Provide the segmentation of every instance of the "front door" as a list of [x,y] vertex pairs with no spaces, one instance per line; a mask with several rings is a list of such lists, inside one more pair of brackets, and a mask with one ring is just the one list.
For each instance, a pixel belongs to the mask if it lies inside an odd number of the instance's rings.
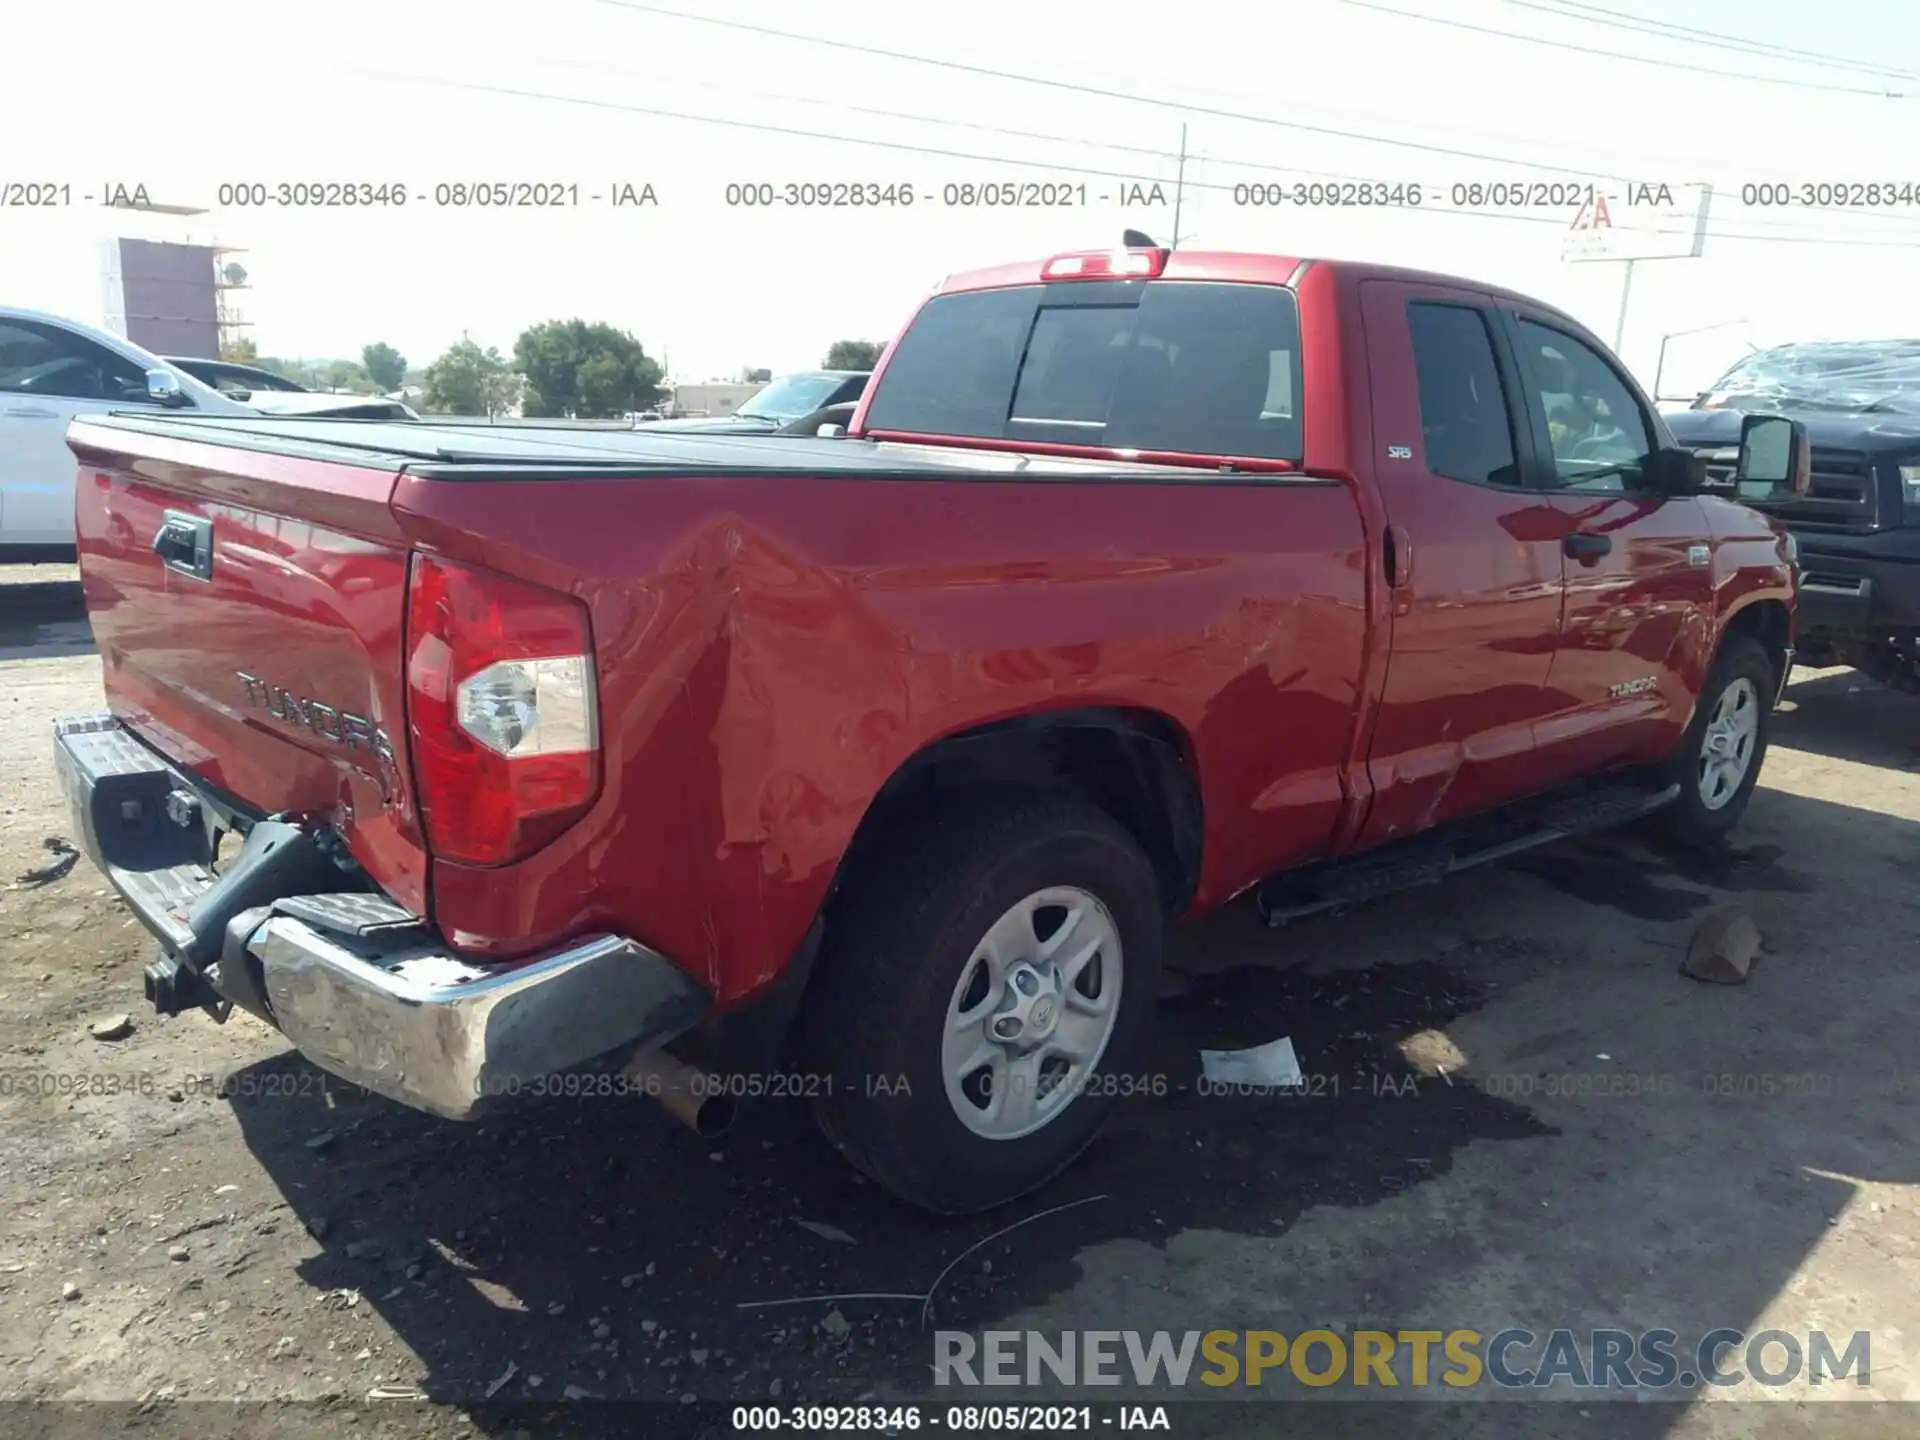
[[1621,764],[1656,761],[1670,752],[1687,725],[1713,623],[1712,559],[1709,527],[1698,498],[1665,494],[1650,484],[1650,458],[1660,438],[1650,406],[1611,356],[1556,317],[1520,307],[1503,314],[1523,378],[1542,496],[1559,518],[1558,534],[1565,579],[1565,613],[1546,686],[1551,713],[1537,726],[1540,764],[1552,779],[1572,778]]
[[1500,804],[1533,789],[1533,725],[1545,712],[1545,689],[1562,609],[1558,519],[1524,483],[1533,446],[1510,357],[1496,342],[1497,318],[1486,295],[1446,286],[1377,280],[1359,285],[1373,404],[1373,469],[1389,522],[1388,550],[1395,553],[1389,659],[1367,764],[1373,796],[1355,844],[1367,847]]

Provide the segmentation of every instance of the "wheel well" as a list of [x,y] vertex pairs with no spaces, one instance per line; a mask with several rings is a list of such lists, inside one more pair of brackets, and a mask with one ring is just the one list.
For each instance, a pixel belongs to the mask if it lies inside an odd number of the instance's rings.
[[1198,883],[1202,843],[1202,802],[1187,737],[1179,725],[1159,712],[1091,707],[1000,721],[942,739],[917,752],[890,777],[862,817],[819,914],[780,979],[765,999],[675,1042],[682,1057],[723,1071],[772,1067],[806,1055],[809,1002],[841,901],[891,848],[914,844],[912,828],[943,808],[963,804],[967,795],[1019,792],[1074,796],[1106,811],[1138,840],[1154,868],[1163,907],[1170,916],[1186,908]]
[[1108,707],[1042,713],[991,724],[941,739],[914,755],[889,779],[864,816],[841,868],[841,882],[917,819],[965,791],[1016,790],[1077,796],[1107,812],[1136,838],[1154,866],[1165,910],[1172,915],[1185,908],[1198,882],[1202,842],[1202,804],[1185,734],[1176,723],[1160,713]]
[[1741,635],[1758,640],[1771,658],[1777,682],[1783,680],[1792,631],[1790,614],[1786,605],[1781,601],[1766,600],[1754,602],[1737,611],[1728,621],[1722,637],[1722,648],[1732,639]]

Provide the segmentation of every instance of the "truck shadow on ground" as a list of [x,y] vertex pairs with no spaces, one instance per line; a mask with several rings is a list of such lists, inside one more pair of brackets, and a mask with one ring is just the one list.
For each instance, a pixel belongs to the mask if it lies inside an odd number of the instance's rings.
[[[478,1126],[447,1125],[355,1091],[323,1091],[291,1053],[250,1068],[230,1099],[250,1146],[325,1252],[301,1272],[317,1292],[352,1288],[371,1301],[430,1369],[429,1393],[476,1401],[513,1366],[499,1399],[558,1399],[568,1385],[595,1396],[849,1399],[872,1386],[925,1384],[930,1326],[969,1327],[1044,1301],[1075,1283],[1079,1249],[1121,1236],[1156,1244],[1190,1229],[1280,1235],[1310,1206],[1367,1206],[1447,1173],[1463,1144],[1552,1134],[1523,1108],[1470,1086],[1416,1078],[1390,1042],[1413,1031],[1443,1026],[1531,972],[1533,956],[1498,947],[1435,961],[1318,975],[1246,969],[1201,978],[1162,1011],[1143,1088],[1070,1172],[1023,1201],[986,1216],[944,1221],[902,1207],[849,1169],[812,1127],[802,1101],[759,1102],[721,1142],[704,1141],[631,1096],[540,1101]],[[1259,1044],[1289,1034],[1313,1068],[1297,1094],[1201,1094],[1198,1050]],[[819,1295],[909,1296],[775,1304]]]
[[1783,705],[1773,716],[1770,743],[1846,761],[1898,770],[1920,770],[1920,698],[1889,690],[1851,669],[1818,672],[1788,684]]
[[[1470,942],[1419,962],[1276,970],[1246,909],[1235,906],[1174,947],[1270,961],[1194,974],[1189,991],[1162,1006],[1145,1094],[1127,1100],[1100,1140],[1064,1175],[1026,1200],[988,1216],[942,1221],[902,1207],[850,1171],[818,1135],[799,1101],[759,1101],[722,1142],[702,1141],[639,1099],[546,1100],[474,1127],[442,1123],[356,1091],[326,1091],[291,1053],[251,1067],[231,1102],[248,1144],[324,1251],[299,1269],[316,1293],[357,1290],[422,1362],[430,1395],[465,1402],[484,1431],[506,1434],[562,1398],[843,1401],[919,1390],[928,1381],[932,1328],[975,1328],[1059,1297],[1080,1281],[1079,1254],[1116,1238],[1160,1246],[1185,1231],[1277,1238],[1313,1206],[1371,1207],[1448,1174],[1469,1143],[1558,1137],[1528,1105],[1412,1074],[1394,1042],[1482,1010],[1567,957],[1526,940]],[[1612,1322],[1668,1325],[1685,1334],[1752,1322],[1779,1294],[1867,1181],[1920,1181],[1915,1136],[1898,1094],[1875,1088],[1907,1043],[1902,1017],[1920,1002],[1920,983],[1888,958],[1858,955],[1845,985],[1803,943],[1796,967],[1767,962],[1732,1005],[1695,1005],[1684,1065],[1719,1068],[1762,1025],[1779,1069],[1837,1073],[1847,1096],[1714,1111],[1697,1093],[1595,1116],[1581,1156],[1522,1160],[1516,1176],[1556,1165],[1622,1223],[1586,1234],[1546,1229],[1524,1182],[1473,1223],[1506,1225],[1534,1248],[1525,1262],[1593,1294]],[[1863,856],[1878,857],[1895,877],[1920,854],[1920,824],[1771,789],[1754,802],[1755,843],[1707,860],[1684,860],[1623,835],[1552,849],[1517,867],[1569,898],[1567,932],[1593,924],[1593,905],[1683,921],[1730,891],[1820,895]],[[1200,1094],[1198,1050],[1259,1044],[1291,1035],[1309,1076],[1304,1092],[1283,1098]],[[1679,1413],[1670,1405],[1605,1406],[1609,1436],[1663,1436]],[[1536,1051],[1577,1027],[1495,1057],[1509,1070],[1558,1068],[1566,1057]],[[577,1405],[538,1433],[596,1433],[598,1407]],[[1646,1314],[1622,1312],[1628,1275],[1655,1269]],[[1495,906],[1514,878],[1482,871],[1465,903]],[[1321,921],[1317,947],[1370,933],[1354,916]],[[1699,1256],[1735,1241],[1739,1261],[1703,1268]],[[1343,1293],[1327,1297],[1328,1312],[1359,1323]],[[1315,1433],[1339,1433],[1345,1407],[1333,1406]],[[1819,748],[1812,710],[1794,748]],[[1229,1407],[1205,1422],[1209,1433],[1233,1433]],[[1678,955],[1648,952],[1664,978]],[[1478,1434],[1487,1417],[1445,1432]],[[613,1409],[607,1434],[633,1422]],[[1399,923],[1421,924],[1417,901]]]
[[1713,851],[1689,852],[1665,844],[1649,826],[1618,834],[1587,837],[1508,862],[1507,869],[1535,877],[1556,890],[1588,904],[1611,908],[1638,920],[1663,923],[1695,919],[1717,902],[1714,894],[1703,886],[1736,894],[1748,892],[1805,893],[1815,888],[1807,877],[1785,864],[1786,850],[1777,844],[1729,845]]

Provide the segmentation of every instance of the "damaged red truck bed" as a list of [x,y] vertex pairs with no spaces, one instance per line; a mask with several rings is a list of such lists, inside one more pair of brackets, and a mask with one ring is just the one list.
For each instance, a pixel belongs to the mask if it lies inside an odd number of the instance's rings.
[[[1161,927],[1254,888],[1276,924],[1583,828],[1657,811],[1683,840],[1713,841],[1745,807],[1792,651],[1793,557],[1768,520],[1714,492],[1615,358],[1569,317],[1510,292],[1464,280],[1330,262],[1133,248],[957,276],[926,302],[887,353],[845,435],[743,437],[373,422],[109,416],[74,424],[81,566],[110,708],[59,723],[57,754],[91,851],[162,943],[147,988],[162,1011],[250,1009],[329,1071],[456,1119],[589,1063],[686,1088],[668,1045],[725,1073],[802,1073],[828,1136],[894,1193],[934,1210],[978,1210],[1040,1184],[1088,1143],[1140,1055],[1157,990]],[[1743,476],[1791,486],[1806,457],[1804,430],[1756,418]]]

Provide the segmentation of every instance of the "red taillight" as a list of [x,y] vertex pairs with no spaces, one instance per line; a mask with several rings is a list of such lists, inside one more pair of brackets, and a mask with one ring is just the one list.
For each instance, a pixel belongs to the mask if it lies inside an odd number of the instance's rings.
[[437,858],[485,867],[518,860],[552,839],[592,803],[599,786],[597,705],[587,613],[570,597],[499,575],[416,554],[409,577],[407,678],[411,751],[429,847]]
[[1162,274],[1169,253],[1164,249],[1126,249],[1118,251],[1070,253],[1056,256],[1046,262],[1042,270],[1042,280],[1049,281],[1084,279],[1132,279],[1155,278]]

